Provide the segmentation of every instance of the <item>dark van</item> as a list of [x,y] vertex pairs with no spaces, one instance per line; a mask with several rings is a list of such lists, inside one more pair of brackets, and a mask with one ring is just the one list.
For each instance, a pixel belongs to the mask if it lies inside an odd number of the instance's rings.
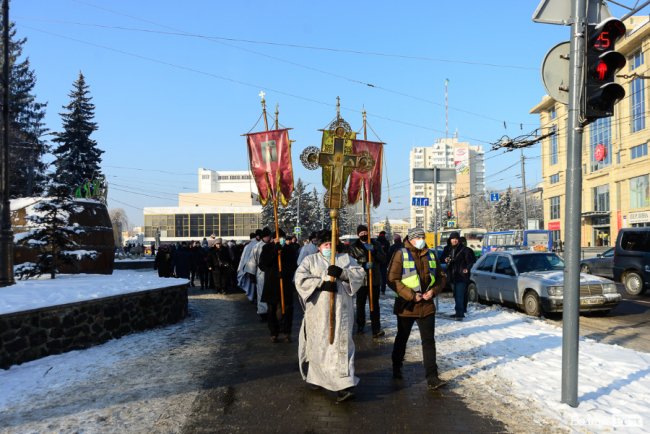
[[628,294],[635,295],[643,294],[650,286],[650,227],[642,228],[625,228],[620,230],[617,237],[614,254],[613,268],[614,280],[623,283]]

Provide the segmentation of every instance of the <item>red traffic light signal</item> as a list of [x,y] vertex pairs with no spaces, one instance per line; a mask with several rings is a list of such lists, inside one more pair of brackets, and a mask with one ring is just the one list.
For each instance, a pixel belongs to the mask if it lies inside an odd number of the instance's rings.
[[615,82],[615,74],[626,65],[626,59],[622,54],[614,50],[616,41],[625,35],[626,29],[622,21],[611,17],[596,25],[587,25],[586,67],[583,117],[589,122],[602,117],[608,117],[613,115],[613,106],[625,96],[625,91],[621,85]]

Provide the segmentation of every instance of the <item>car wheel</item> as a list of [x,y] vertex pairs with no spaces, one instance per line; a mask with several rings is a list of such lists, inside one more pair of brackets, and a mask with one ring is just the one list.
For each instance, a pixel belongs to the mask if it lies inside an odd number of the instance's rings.
[[523,307],[526,314],[532,316],[539,317],[541,314],[541,307],[539,298],[536,292],[532,291],[527,291],[523,298]]
[[478,302],[479,300],[478,293],[476,285],[473,282],[468,284],[468,300],[471,302]]
[[580,270],[582,273],[591,274],[591,271],[589,265],[585,264],[581,264],[581,266]]
[[645,292],[644,284],[642,278],[639,273],[631,271],[626,273],[623,278],[623,282],[627,293],[631,295],[639,295]]

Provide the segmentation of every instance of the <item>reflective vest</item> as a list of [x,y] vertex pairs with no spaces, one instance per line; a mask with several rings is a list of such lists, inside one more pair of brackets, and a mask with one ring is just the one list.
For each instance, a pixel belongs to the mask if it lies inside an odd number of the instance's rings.
[[[420,279],[415,266],[415,262],[410,250],[406,248],[401,248],[403,259],[402,276],[401,283],[417,292],[423,292],[420,286]],[[436,262],[435,257],[431,251],[427,251],[429,259],[428,260],[431,282],[427,290],[435,284],[435,278]]]

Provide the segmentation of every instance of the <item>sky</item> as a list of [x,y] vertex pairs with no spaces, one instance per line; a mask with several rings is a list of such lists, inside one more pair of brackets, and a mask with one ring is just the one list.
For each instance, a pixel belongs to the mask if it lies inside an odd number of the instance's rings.
[[[437,361],[442,379],[449,381],[446,390],[459,396],[474,410],[503,421],[511,432],[605,432],[650,433],[650,354],[581,337],[579,346],[578,408],[561,403],[562,326],[502,307],[470,304],[467,318],[460,323],[447,318],[453,311],[453,298],[441,297],[436,322]],[[228,334],[215,332],[213,316],[196,299],[201,296],[190,297],[191,318],[176,324],[126,336],[91,348],[47,357],[0,370],[0,415],[6,416],[0,433],[60,431],[68,432],[124,432],[177,432],[179,428],[155,429],[162,419],[183,425],[201,388],[204,367],[214,362],[214,354],[228,349],[228,344],[221,339]],[[54,280],[47,279],[23,281],[2,290],[10,297],[0,311],[14,311],[80,300],[79,293],[91,299],[179,283],[178,279],[159,279],[153,271],[118,270],[111,276],[63,275]],[[419,331],[414,327],[408,343],[405,363],[419,363],[422,359]],[[219,294],[210,301],[218,304],[219,311],[232,312],[232,305],[243,301]],[[388,344],[396,334],[396,316],[386,315],[382,320]],[[392,307],[392,296],[381,297],[381,310],[388,313]],[[358,371],[361,388],[371,380]],[[58,299],[51,299],[50,293],[61,293]]]
[[[385,1],[347,2],[336,0],[324,4],[294,0],[237,2],[189,0],[181,3],[169,1],[23,0],[10,2],[10,19],[16,23],[18,36],[28,38],[24,50],[37,77],[36,99],[48,103],[46,125],[52,131],[61,131],[61,114],[80,71],[84,74],[96,107],[95,120],[100,128],[92,136],[104,152],[102,168],[109,181],[109,208],[125,208],[131,224],[143,224],[142,207],[177,205],[177,193],[197,191],[197,169],[244,170],[248,165],[244,133],[263,129],[259,91],[265,91],[270,121],[278,104],[280,126],[292,128],[294,175],[322,191],[319,171],[306,171],[298,157],[306,146],[320,146],[321,130],[335,118],[337,95],[341,100],[341,115],[357,131],[362,130],[362,109],[368,111],[368,138],[385,142],[384,198],[375,218],[408,217],[408,153],[413,146],[427,146],[446,136],[458,135],[459,140],[484,147],[487,188],[521,187],[519,152],[490,151],[503,136],[515,137],[538,129],[539,117],[528,113],[545,95],[539,68],[548,49],[569,38],[569,27],[534,23],[531,18],[538,1],[497,0],[489,2],[440,2],[414,1],[403,4]],[[542,180],[539,144],[526,150],[526,186],[535,186]],[[622,15],[621,9],[611,5],[612,13]],[[445,80],[449,97],[445,113]]]

